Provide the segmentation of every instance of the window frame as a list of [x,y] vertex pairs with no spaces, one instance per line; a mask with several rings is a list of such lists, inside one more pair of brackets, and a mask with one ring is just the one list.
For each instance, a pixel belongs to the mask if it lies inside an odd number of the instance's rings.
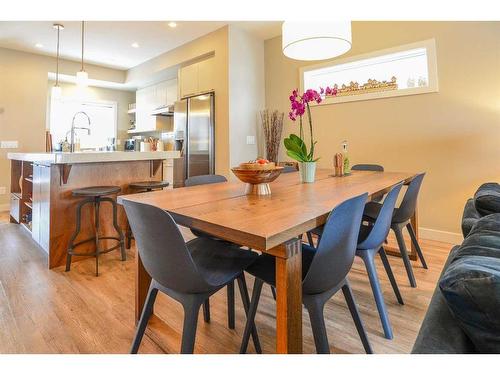
[[[348,102],[369,100],[386,98],[430,93],[439,92],[436,47],[435,39],[429,39],[412,43],[375,51],[317,64],[306,66],[299,68],[300,90],[304,93],[304,73],[314,70],[343,64],[403,51],[419,48],[425,48],[427,53],[428,83],[428,87],[416,87],[399,90],[394,90],[375,92],[363,94],[334,97],[326,97],[320,104],[312,103],[312,105],[323,105],[336,104]],[[317,90],[320,88],[312,88]],[[365,82],[358,82],[362,84]]]

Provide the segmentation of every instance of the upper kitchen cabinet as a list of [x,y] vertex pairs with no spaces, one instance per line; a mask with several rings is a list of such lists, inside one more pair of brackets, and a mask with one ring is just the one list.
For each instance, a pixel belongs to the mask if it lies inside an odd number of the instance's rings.
[[164,124],[166,119],[162,119],[152,114],[157,108],[173,105],[178,98],[177,90],[177,79],[160,82],[160,83],[137,90],[136,95],[136,127],[134,132],[144,132],[149,131],[164,130],[165,125]]
[[198,63],[198,92],[202,93],[205,92],[214,91],[214,85],[215,69],[214,58],[209,58]]
[[208,59],[180,68],[180,91],[181,97],[187,97],[195,94],[207,92],[214,90],[214,71],[215,69],[214,58],[208,58]]
[[198,92],[198,64],[191,64],[180,69],[180,89],[181,97],[184,97],[192,95]]

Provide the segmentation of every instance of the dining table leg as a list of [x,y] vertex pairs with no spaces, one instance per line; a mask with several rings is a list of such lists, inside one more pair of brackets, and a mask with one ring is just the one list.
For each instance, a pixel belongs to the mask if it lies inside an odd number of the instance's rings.
[[143,308],[148,292],[151,281],[151,277],[145,269],[140,256],[139,251],[136,251],[135,258],[135,270],[136,274],[135,281],[135,320],[136,324],[138,323],[142,312]]
[[276,352],[281,354],[292,353],[302,353],[302,269],[301,240],[297,239],[292,239],[271,250],[276,259],[276,294],[277,312],[276,335]]

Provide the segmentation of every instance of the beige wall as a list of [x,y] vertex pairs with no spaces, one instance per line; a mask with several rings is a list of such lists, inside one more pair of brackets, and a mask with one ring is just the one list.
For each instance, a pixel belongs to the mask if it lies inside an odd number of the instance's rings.
[[[0,209],[9,201],[10,177],[10,163],[6,156],[7,152],[34,152],[45,151],[45,137],[47,106],[47,92],[48,72],[55,72],[55,58],[0,48],[0,140],[18,140],[19,148],[15,150],[11,149],[0,149],[0,186],[7,186],[7,194],[0,196]],[[90,78],[124,83],[125,78],[125,72],[91,65],[86,65]],[[75,74],[80,68],[80,63],[71,61],[63,60],[60,65],[62,74]]]
[[[455,237],[449,233],[433,232],[438,231],[459,233],[463,205],[480,184],[487,181],[500,181],[500,22],[352,22],[353,48],[345,57],[432,38],[436,39],[439,88],[437,93],[320,106],[312,108],[320,167],[331,167],[333,154],[340,151],[340,143],[346,138],[349,142],[351,163],[378,163],[384,165],[386,170],[403,171],[426,171],[426,175],[419,202],[420,226],[432,230],[422,232],[428,236]],[[281,51],[281,37],[265,41],[266,107],[288,112],[288,97],[291,90],[299,85],[299,68],[309,63],[294,61],[284,57]],[[296,125],[287,120],[284,129],[284,135],[296,130]]]
[[135,82],[144,81],[156,75],[160,75],[162,71],[196,60],[213,53],[215,61],[215,88],[215,133],[216,173],[229,176],[230,159],[229,156],[229,126],[228,73],[228,27],[226,26],[186,44],[152,59],[131,69],[127,73],[127,82]]
[[[234,167],[241,163],[254,159],[258,156],[257,141],[257,135],[260,124],[259,111],[265,107],[264,92],[265,88],[264,81],[264,41],[246,31],[230,25],[229,30],[229,122],[230,144],[230,166]],[[246,142],[246,136],[255,136],[255,144],[249,146]]]
[[[135,103],[135,91],[127,91],[103,88],[99,87],[86,87],[83,96],[77,85],[70,83],[60,83],[63,97],[69,98],[76,97],[81,100],[94,101],[102,101],[117,102],[117,137],[122,143],[117,147],[118,151],[123,149],[123,140],[129,138],[127,131],[130,125],[130,116],[127,112],[129,103]],[[49,80],[48,85],[48,97],[50,97],[50,92],[54,82]]]

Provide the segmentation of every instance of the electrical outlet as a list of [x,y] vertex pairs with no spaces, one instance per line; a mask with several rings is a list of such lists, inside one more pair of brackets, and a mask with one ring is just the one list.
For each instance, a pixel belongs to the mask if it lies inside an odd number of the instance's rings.
[[0,148],[8,148],[13,149],[18,148],[18,141],[0,141]]
[[4,195],[7,194],[7,188],[4,186],[0,186],[0,195]]
[[254,145],[255,143],[255,136],[247,136],[246,139],[246,144],[249,145]]

